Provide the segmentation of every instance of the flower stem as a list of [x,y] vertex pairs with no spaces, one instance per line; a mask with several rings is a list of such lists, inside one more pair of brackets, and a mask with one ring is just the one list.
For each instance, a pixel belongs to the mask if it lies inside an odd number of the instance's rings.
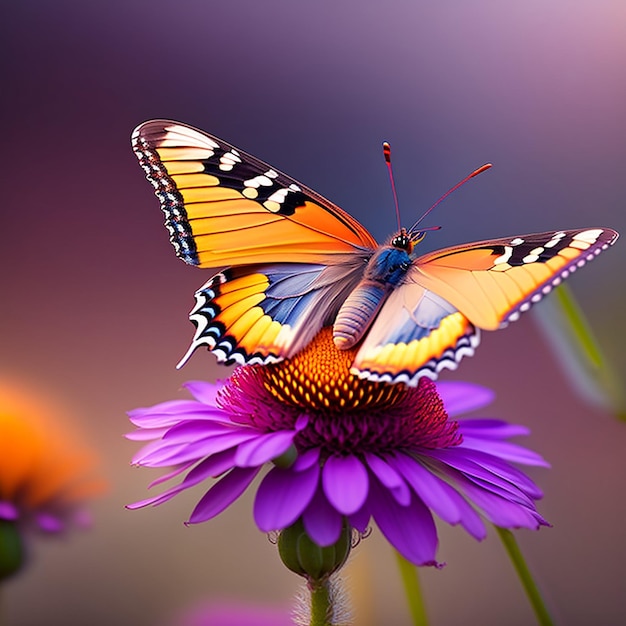
[[420,585],[418,574],[417,567],[404,558],[400,553],[396,551],[396,557],[406,595],[413,626],[427,626],[428,622]]
[[313,581],[309,583],[310,596],[311,596],[310,626],[331,626],[330,617],[332,610],[329,589],[329,579],[322,581]]
[[512,532],[507,529],[496,526],[495,527],[515,568],[530,602],[537,618],[538,623],[542,626],[553,626],[554,623],[549,613],[538,588],[522,555],[520,548]]

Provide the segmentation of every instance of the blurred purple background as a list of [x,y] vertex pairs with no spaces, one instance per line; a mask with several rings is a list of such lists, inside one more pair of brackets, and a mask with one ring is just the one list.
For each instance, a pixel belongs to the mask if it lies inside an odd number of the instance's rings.
[[[154,116],[177,119],[207,130],[298,178],[358,217],[380,241],[395,228],[392,202],[380,146],[385,139],[393,146],[396,181],[405,223],[410,224],[451,185],[487,160],[496,166],[457,192],[428,219],[444,229],[427,237],[424,250],[477,239],[599,224],[626,232],[626,4],[621,0],[532,0],[522,3],[322,0],[312,3],[244,0],[225,3],[198,1],[59,2],[14,2],[4,10],[2,99],[4,195],[2,205],[2,358],[0,370],[59,399],[76,419],[76,428],[99,449],[112,492],[95,505],[95,530],[61,541],[41,541],[33,548],[33,566],[4,589],[5,611],[11,625],[124,624],[163,626],[188,605],[215,599],[288,603],[299,582],[280,565],[275,547],[254,527],[249,496],[212,522],[191,529],[182,526],[200,492],[181,497],[157,509],[128,512],[122,505],[143,498],[152,473],[128,467],[136,445],[121,438],[130,429],[124,411],[175,397],[183,380],[226,375],[207,352],[198,353],[181,373],[173,369],[193,334],[186,315],[207,273],[184,265],[172,252],[157,201],[130,148],[129,136],[135,125]],[[539,509],[555,527],[517,536],[560,624],[619,624],[626,620],[625,539],[626,425],[582,402],[569,387],[529,314],[506,331],[485,336],[479,354],[445,379],[464,379],[494,387],[499,397],[489,414],[531,426],[530,444],[552,462],[554,469],[531,472],[547,494]],[[440,558],[449,564],[441,571],[421,571],[433,626],[465,623],[524,625],[534,622],[523,593],[495,535],[478,545],[460,530],[441,526]],[[569,281],[621,379],[626,369],[624,321],[626,246],[623,240]],[[350,581],[359,625],[409,623],[392,554],[376,530],[352,558]]]

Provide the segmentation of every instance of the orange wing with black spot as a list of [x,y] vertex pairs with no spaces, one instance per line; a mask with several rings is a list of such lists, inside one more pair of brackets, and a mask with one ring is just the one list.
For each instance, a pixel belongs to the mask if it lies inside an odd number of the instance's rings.
[[202,267],[234,266],[258,263],[304,262],[327,262],[334,257],[356,252],[372,251],[378,245],[364,227],[348,214],[318,194],[252,156],[213,136],[178,122],[163,120],[152,120],[139,125],[132,134],[132,146],[160,202],[175,251],[186,263]]

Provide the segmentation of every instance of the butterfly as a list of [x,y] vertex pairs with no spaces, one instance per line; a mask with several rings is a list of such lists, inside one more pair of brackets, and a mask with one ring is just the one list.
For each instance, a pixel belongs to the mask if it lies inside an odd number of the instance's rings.
[[196,304],[189,316],[197,330],[180,367],[198,347],[204,345],[226,364],[269,364],[291,357],[306,346],[324,325],[332,325],[334,342],[339,349],[357,348],[351,372],[369,380],[416,385],[422,376],[435,380],[443,369],[455,369],[462,358],[473,354],[480,341],[480,331],[503,328],[552,290],[554,286],[616,241],[618,233],[608,227],[567,230],[494,239],[450,247],[419,256],[416,249],[426,233],[416,227],[398,232],[381,246],[355,218],[315,192],[258,159],[209,134],[179,122],[153,119],[138,126],[132,134],[132,147],[159,200],[176,254],[188,264],[218,270],[195,294]]

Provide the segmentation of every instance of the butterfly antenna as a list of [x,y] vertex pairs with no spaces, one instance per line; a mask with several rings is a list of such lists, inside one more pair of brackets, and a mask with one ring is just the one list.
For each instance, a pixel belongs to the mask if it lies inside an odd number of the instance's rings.
[[472,178],[482,173],[492,167],[492,163],[487,163],[476,169],[446,192],[415,222],[409,230],[409,233],[414,232],[415,228],[429,215],[431,211],[453,192],[470,180]]
[[391,148],[389,142],[383,142],[383,152],[389,175],[395,207],[397,222],[398,231],[402,230],[401,229],[401,224],[399,208],[395,184],[392,167],[391,160]]

